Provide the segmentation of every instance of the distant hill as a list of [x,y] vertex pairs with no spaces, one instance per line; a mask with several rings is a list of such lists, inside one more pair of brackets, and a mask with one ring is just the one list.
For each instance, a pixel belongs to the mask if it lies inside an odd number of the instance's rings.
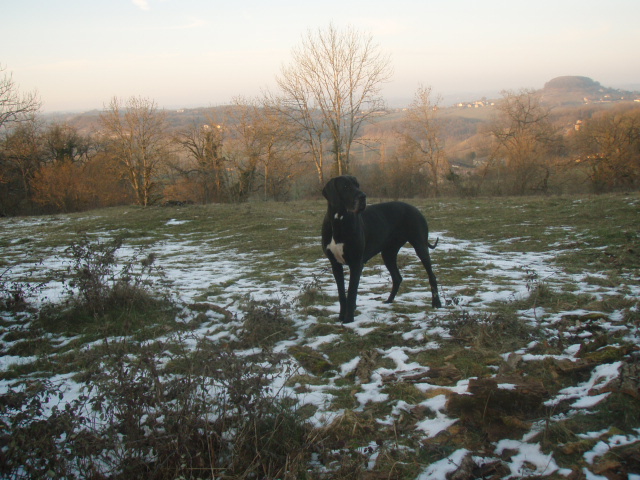
[[560,76],[562,77],[557,77],[549,81],[544,85],[543,90],[552,91],[556,91],[560,90],[565,91],[576,91],[580,90],[587,91],[591,91],[596,92],[603,88],[600,83],[588,77],[578,76]]
[[544,103],[555,106],[560,105],[579,105],[587,103],[596,103],[613,102],[640,98],[640,93],[604,87],[598,82],[588,77],[580,76],[561,76],[548,81],[539,92]]

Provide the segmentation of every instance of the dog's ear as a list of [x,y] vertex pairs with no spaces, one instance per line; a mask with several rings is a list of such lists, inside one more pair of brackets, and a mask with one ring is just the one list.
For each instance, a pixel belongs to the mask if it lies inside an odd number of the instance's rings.
[[335,179],[330,179],[325,186],[322,191],[323,196],[330,202],[328,203],[332,203],[335,201],[336,195]]

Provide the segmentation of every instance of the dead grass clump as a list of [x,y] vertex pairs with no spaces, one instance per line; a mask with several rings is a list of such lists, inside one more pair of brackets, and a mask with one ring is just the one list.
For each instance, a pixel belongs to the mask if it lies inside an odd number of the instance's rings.
[[324,450],[327,451],[356,448],[367,444],[371,441],[375,441],[381,444],[387,435],[381,428],[370,411],[356,412],[352,410],[346,410],[344,414],[336,419],[328,426],[323,429],[323,442]]
[[384,393],[388,394],[391,400],[395,401],[400,400],[407,402],[409,404],[417,404],[427,398],[427,395],[411,383],[401,381],[385,385]]
[[320,376],[334,369],[335,368],[333,364],[319,352],[307,346],[301,346],[297,345],[289,348],[288,353],[298,361],[303,368],[311,374]]
[[271,347],[281,341],[291,338],[295,334],[294,323],[285,315],[286,307],[280,301],[276,300],[263,301],[261,302],[251,300],[246,305],[243,320],[243,327],[239,337],[240,348],[253,348],[257,347],[266,348]]
[[463,310],[462,312],[455,312],[445,320],[449,328],[451,336],[462,343],[479,348],[489,349],[498,352],[512,351],[530,342],[534,333],[534,328],[515,315],[498,313],[494,314],[471,314]]
[[[471,379],[469,385],[467,394],[451,394],[447,401],[447,412],[460,418],[466,425],[482,430],[490,441],[495,441],[515,431],[526,431],[531,427],[530,420],[539,417],[543,412],[543,401],[548,397],[548,393],[540,381],[512,378],[492,379]],[[501,386],[501,382],[509,386]]]

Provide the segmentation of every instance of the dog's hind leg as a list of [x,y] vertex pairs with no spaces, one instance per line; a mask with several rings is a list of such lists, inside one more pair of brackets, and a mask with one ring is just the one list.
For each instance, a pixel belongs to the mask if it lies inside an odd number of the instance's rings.
[[437,280],[433,271],[428,246],[428,241],[426,245],[421,243],[412,244],[427,273],[432,294],[432,307],[438,308],[442,307],[438,292]]
[[384,303],[392,303],[398,291],[402,281],[402,277],[397,266],[397,257],[399,249],[395,248],[390,248],[382,251],[381,255],[385,265],[391,276],[392,282],[392,288],[389,297]]

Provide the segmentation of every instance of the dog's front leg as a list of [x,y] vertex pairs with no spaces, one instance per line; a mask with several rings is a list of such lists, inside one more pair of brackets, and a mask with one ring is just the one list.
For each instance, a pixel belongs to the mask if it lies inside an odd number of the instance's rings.
[[349,286],[346,300],[347,306],[346,316],[342,320],[343,323],[350,323],[354,321],[358,288],[361,275],[364,266],[360,263],[355,265],[350,265],[350,271]]
[[340,322],[344,322],[345,316],[347,312],[347,298],[345,290],[344,279],[344,270],[343,265],[332,259],[331,262],[332,266],[332,270],[337,287],[338,292],[340,309],[339,318]]

